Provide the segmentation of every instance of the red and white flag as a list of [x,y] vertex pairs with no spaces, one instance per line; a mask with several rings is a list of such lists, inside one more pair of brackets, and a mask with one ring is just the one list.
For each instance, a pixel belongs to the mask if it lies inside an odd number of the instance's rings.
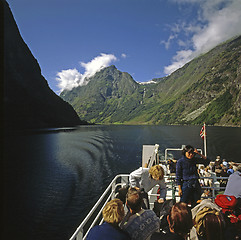
[[203,125],[200,132],[200,136],[203,140],[206,134],[206,132],[205,125]]

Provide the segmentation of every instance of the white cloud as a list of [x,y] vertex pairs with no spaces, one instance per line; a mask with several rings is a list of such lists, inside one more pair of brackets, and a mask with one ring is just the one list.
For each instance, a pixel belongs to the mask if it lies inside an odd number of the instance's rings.
[[[173,32],[177,33],[177,30],[181,32],[192,35],[190,40],[191,45],[189,49],[185,49],[176,53],[172,60],[172,63],[164,68],[164,73],[169,74],[181,67],[186,63],[201,54],[206,52],[222,42],[227,40],[233,37],[241,34],[241,0],[175,0],[171,0],[180,4],[182,3],[199,4],[200,8],[199,16],[200,16],[196,25],[180,25],[175,24],[174,27]],[[184,46],[182,39],[178,39],[179,46]]]
[[56,80],[59,81],[58,87],[63,91],[64,89],[68,90],[72,90],[71,89],[78,86],[83,76],[81,73],[79,73],[77,69],[69,69],[67,70],[63,70],[60,72],[59,72],[56,74],[57,76]]
[[85,68],[85,72],[82,74],[75,68],[73,69],[63,70],[59,72],[56,74],[57,76],[56,80],[59,82],[58,86],[60,89],[60,93],[64,90],[70,90],[74,88],[79,86],[86,85],[88,82],[88,78],[92,77],[94,74],[104,68],[109,66],[112,62],[117,60],[117,58],[112,54],[106,54],[102,53],[98,56],[93,59],[89,62],[88,63],[80,62],[80,65]]
[[121,56],[122,58],[126,58],[128,56],[124,53],[122,53]]
[[161,41],[160,43],[165,45],[165,48],[168,49],[169,49],[169,47],[172,39],[173,40],[175,37],[175,35],[170,35],[167,41]]
[[171,65],[165,67],[165,73],[168,74],[169,74],[180,68],[186,64],[186,63],[192,59],[193,59],[193,56],[195,56],[194,52],[191,50],[184,50],[182,51],[178,51],[176,55],[173,57],[173,61]]

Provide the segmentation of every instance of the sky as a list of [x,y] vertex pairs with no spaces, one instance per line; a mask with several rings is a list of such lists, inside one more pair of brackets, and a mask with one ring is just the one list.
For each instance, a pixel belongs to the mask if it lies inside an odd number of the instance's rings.
[[147,82],[155,78],[167,76],[194,58],[208,51],[217,45],[233,37],[241,34],[241,0],[7,0],[11,9],[23,39],[40,65],[42,74],[48,82],[51,89],[57,94],[66,89],[70,90],[75,87],[87,84],[89,78],[102,68],[114,65],[122,72],[128,72],[136,82]]

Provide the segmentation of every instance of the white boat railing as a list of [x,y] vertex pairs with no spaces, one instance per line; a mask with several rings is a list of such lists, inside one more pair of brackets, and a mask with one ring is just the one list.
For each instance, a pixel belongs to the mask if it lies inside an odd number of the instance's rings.
[[[111,199],[114,199],[117,188],[117,187],[121,187],[128,184],[128,179],[129,175],[125,174],[121,174],[123,175],[117,175],[112,181],[101,196],[88,214],[76,230],[75,232],[70,239],[71,240],[80,240],[85,239],[90,229],[99,222],[101,221],[101,217],[102,211],[107,202]],[[84,228],[88,225],[87,229]],[[88,222],[91,221],[91,223]],[[93,218],[94,215],[94,220]]]
[[[102,211],[107,202],[112,199],[116,198],[117,189],[120,187],[127,186],[129,182],[128,180],[129,176],[128,174],[120,174],[115,177],[109,185],[88,214],[76,230],[69,240],[82,240],[86,239],[88,233],[91,228],[97,224],[101,224],[103,220],[102,217]],[[167,194],[166,199],[175,199],[179,201],[178,191],[177,187],[175,183],[175,176],[165,176],[165,180],[167,187]],[[200,179],[211,179],[211,186],[203,186],[202,189],[210,189],[211,193],[211,196],[206,197],[214,199],[217,192],[226,188],[224,187],[220,187],[218,180],[222,179],[226,179],[228,178],[212,176],[210,177],[200,177]],[[152,191],[148,192],[149,199],[150,203],[150,208],[153,209],[154,203],[157,199],[158,194],[157,193],[158,185]]]

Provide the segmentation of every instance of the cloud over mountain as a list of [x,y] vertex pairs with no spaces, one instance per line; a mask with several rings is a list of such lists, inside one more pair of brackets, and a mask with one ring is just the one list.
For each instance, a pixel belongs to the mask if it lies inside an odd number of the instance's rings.
[[76,68],[72,69],[63,70],[59,72],[56,74],[57,76],[56,80],[59,82],[58,86],[60,89],[60,93],[64,90],[70,90],[74,88],[79,86],[86,85],[88,82],[88,78],[89,78],[102,69],[109,66],[112,62],[117,60],[117,58],[112,54],[107,54],[101,53],[101,54],[93,59],[89,62],[85,63],[84,62],[80,62],[80,64],[85,70],[83,74],[79,72]]
[[[202,53],[206,52],[222,42],[227,40],[233,37],[241,34],[241,0],[171,0],[179,4],[198,4],[199,8],[199,17],[194,23],[190,24],[186,24],[185,22],[179,23],[175,25],[172,30],[171,36],[175,35],[179,45],[183,49],[176,52],[176,55],[172,58],[172,63],[164,68],[164,73],[169,74],[181,67],[188,62]],[[186,47],[183,40],[178,37],[182,34],[181,33],[189,34],[190,39],[185,40],[190,44]],[[170,37],[166,44],[170,45]]]

